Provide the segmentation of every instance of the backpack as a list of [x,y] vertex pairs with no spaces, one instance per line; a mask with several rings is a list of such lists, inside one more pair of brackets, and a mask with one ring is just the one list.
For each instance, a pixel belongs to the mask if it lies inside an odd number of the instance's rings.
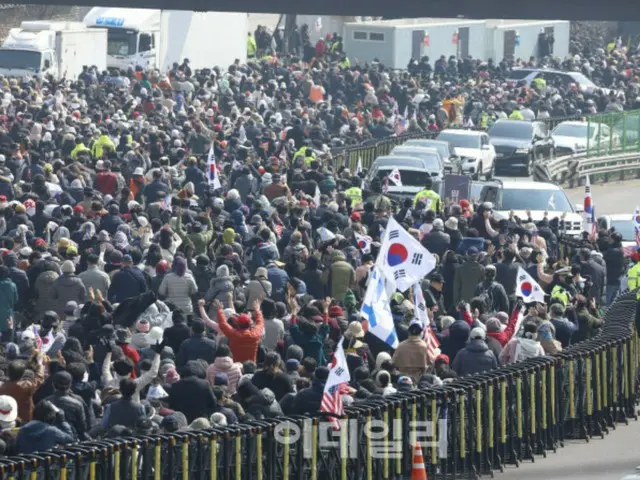
[[480,294],[476,296],[476,299],[478,299],[482,302],[485,307],[485,311],[490,312],[492,311],[493,307],[493,297],[491,293],[491,287],[484,289]]

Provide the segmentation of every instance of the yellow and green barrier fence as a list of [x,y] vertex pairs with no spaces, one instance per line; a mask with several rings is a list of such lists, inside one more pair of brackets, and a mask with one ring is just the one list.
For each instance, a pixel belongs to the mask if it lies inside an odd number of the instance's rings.
[[131,438],[97,440],[38,454],[0,459],[0,480],[311,480],[379,480],[410,478],[412,465],[413,446],[420,441],[429,480],[493,475],[508,465],[520,465],[554,452],[561,456],[564,440],[603,436],[618,425],[634,418],[638,389],[639,341],[634,325],[637,306],[636,292],[618,298],[606,313],[604,326],[596,337],[572,346],[553,357],[539,357],[482,374],[461,378],[442,386],[383,397],[370,398],[346,408],[340,430],[335,430],[325,416],[294,416],[234,425],[224,428]]

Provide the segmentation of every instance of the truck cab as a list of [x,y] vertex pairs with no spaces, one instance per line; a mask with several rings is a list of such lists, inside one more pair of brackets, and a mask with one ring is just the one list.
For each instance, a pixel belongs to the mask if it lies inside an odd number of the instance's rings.
[[29,24],[33,22],[24,22],[21,28],[12,28],[0,49],[0,74],[9,77],[42,77],[50,74],[57,78],[59,74],[55,60],[56,32],[52,30],[43,30],[41,25],[39,28]]
[[144,69],[155,68],[157,64],[157,50],[161,21],[161,10],[122,8],[95,7],[84,17],[84,24],[90,28],[107,28],[107,65],[108,69],[126,70],[130,67],[140,66]]

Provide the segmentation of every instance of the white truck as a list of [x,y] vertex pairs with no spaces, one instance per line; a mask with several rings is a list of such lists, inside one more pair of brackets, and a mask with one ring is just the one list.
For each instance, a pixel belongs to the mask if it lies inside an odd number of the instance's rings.
[[156,68],[163,72],[169,70],[174,62],[181,63],[184,58],[189,58],[191,69],[211,68],[217,65],[225,69],[237,59],[241,62],[246,62],[248,18],[246,13],[209,12],[197,12],[173,10],[160,10],[125,8],[95,7],[84,17],[84,24],[90,28],[104,28],[108,29],[107,56],[108,68],[123,70],[133,67],[139,66],[145,69]]
[[84,66],[95,66],[101,71],[106,70],[107,64],[106,57],[107,31],[103,29],[88,29],[82,22],[26,21],[21,23],[20,27],[11,29],[0,49],[0,74],[11,77],[39,77],[51,75],[56,79],[64,78],[75,80],[82,71]]

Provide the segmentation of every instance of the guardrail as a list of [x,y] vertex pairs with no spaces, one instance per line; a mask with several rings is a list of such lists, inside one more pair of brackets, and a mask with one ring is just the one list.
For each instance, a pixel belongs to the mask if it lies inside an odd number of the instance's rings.
[[578,186],[588,174],[592,183],[625,180],[631,178],[640,178],[640,152],[625,152],[620,151],[598,157],[589,157],[586,152],[576,155],[557,157],[549,161],[538,163],[534,169],[534,179],[540,181],[551,181],[561,184],[566,184],[571,187]]
[[224,428],[131,438],[108,439],[69,446],[51,452],[0,459],[0,478],[82,480],[117,478],[129,479],[270,480],[308,479],[345,480],[407,478],[411,475],[413,447],[418,441],[422,446],[427,473],[431,480],[485,475],[558,450],[566,439],[587,439],[596,435],[603,436],[618,424],[635,417],[640,346],[634,327],[637,303],[635,291],[620,297],[606,312],[604,327],[596,337],[570,347],[554,357],[539,357],[481,374],[457,379],[442,386],[370,399],[346,408],[340,431],[334,431],[323,415],[284,417],[235,425]]

